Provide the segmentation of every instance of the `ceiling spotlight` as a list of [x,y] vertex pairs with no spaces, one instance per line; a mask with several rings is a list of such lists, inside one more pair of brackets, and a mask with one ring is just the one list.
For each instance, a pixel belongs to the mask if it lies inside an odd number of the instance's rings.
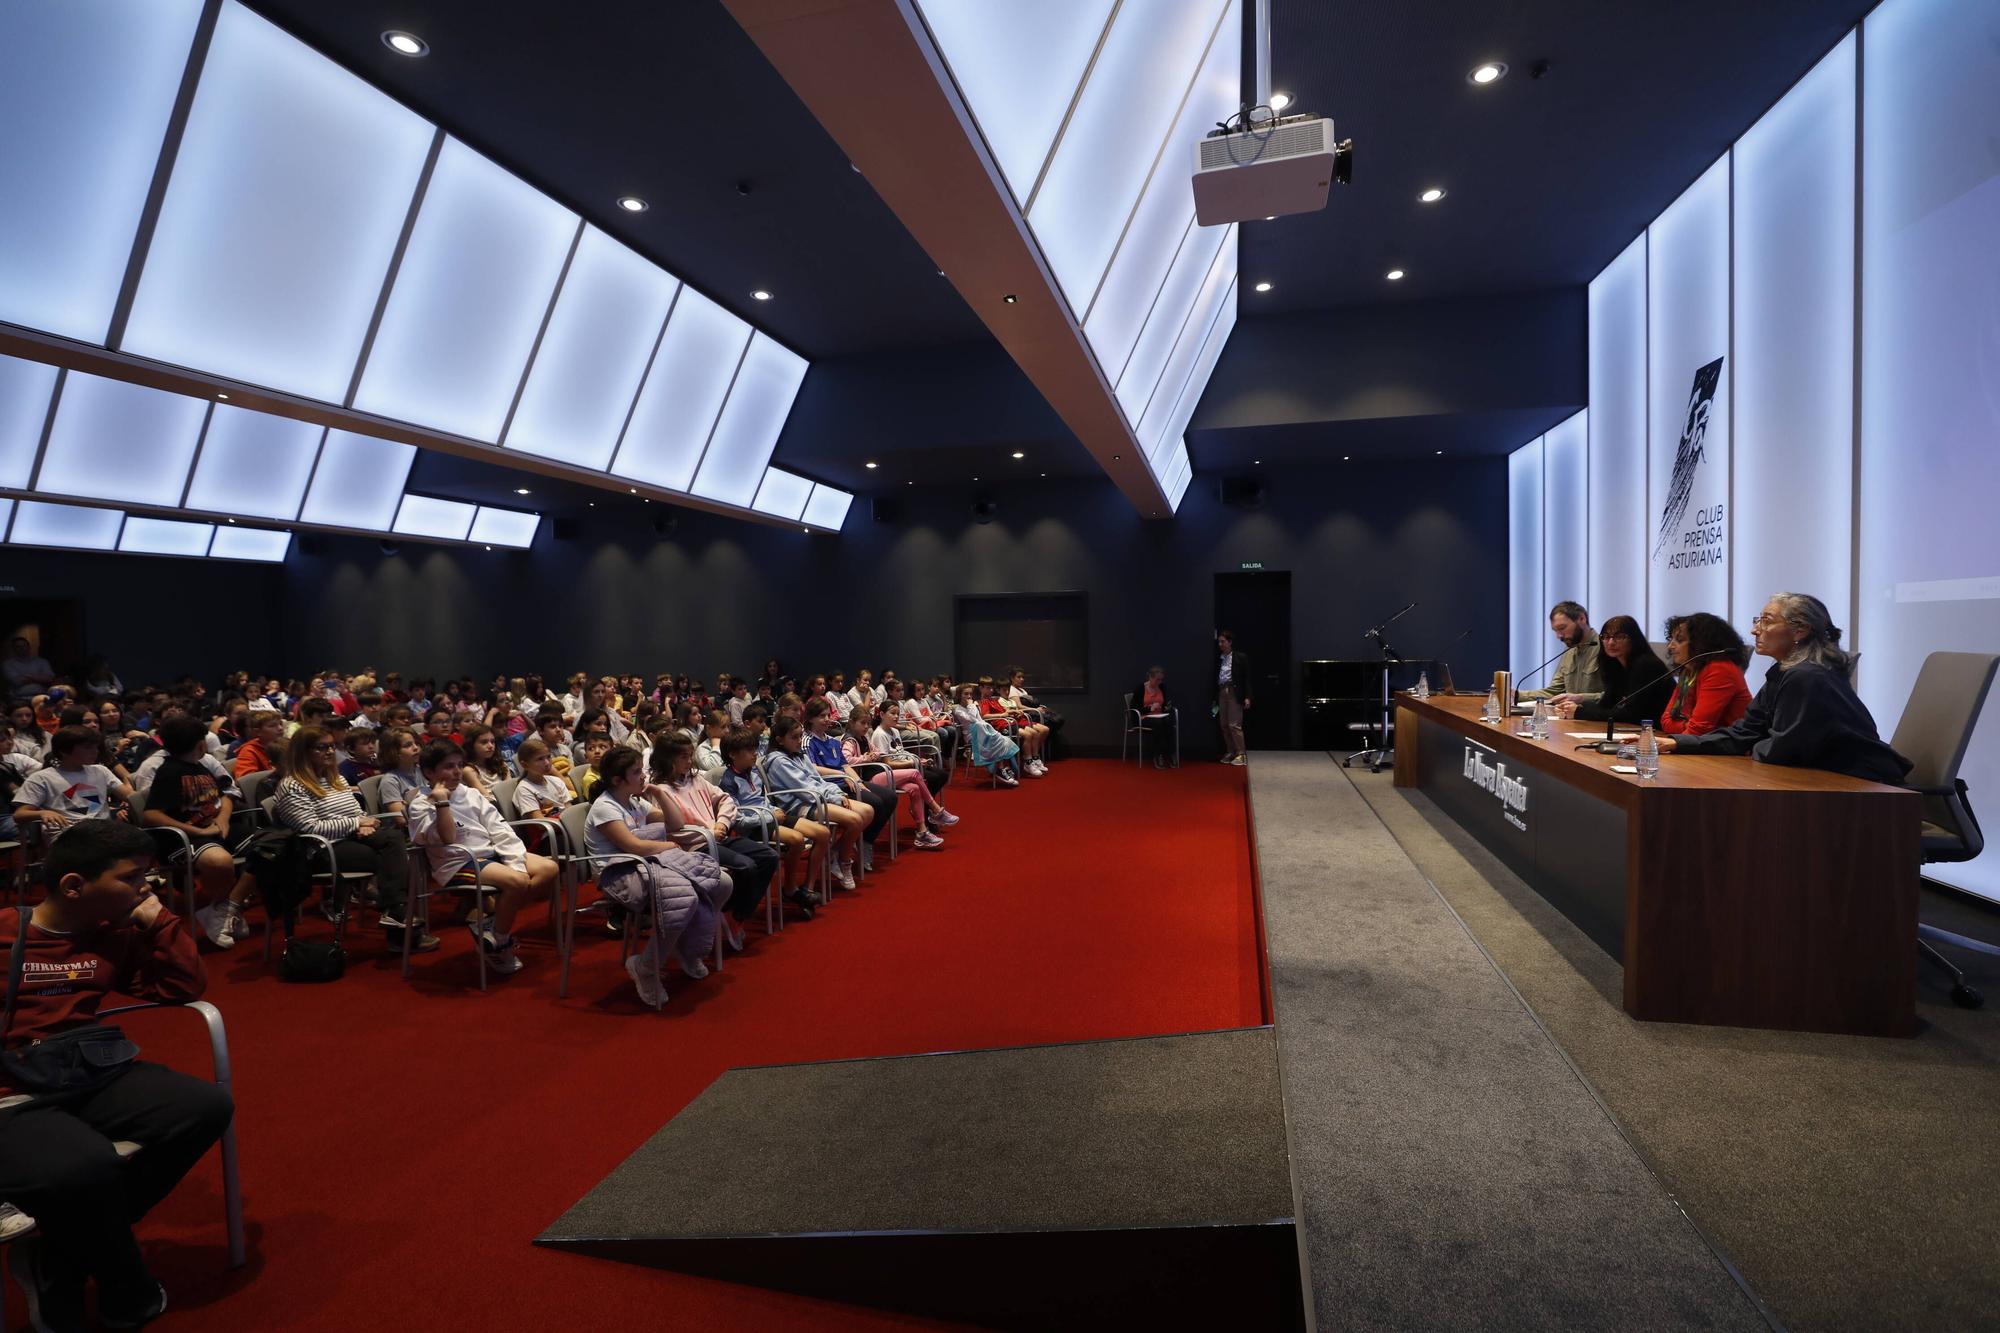
[[1003,302],[1010,305],[1017,303],[1017,297],[1013,294],[1007,294],[1003,296]]
[[628,487],[628,493],[632,494],[636,494],[636,487]]
[[914,486],[914,480],[910,481],[907,481],[905,485]]
[[237,521],[233,518],[228,518],[227,521],[229,524],[234,525]]
[[1114,461],[1122,461],[1122,455],[1114,454]]
[[381,40],[391,49],[399,54],[410,57],[419,57],[428,54],[429,46],[424,40],[409,32],[398,30],[389,30],[381,33]]
[[1486,85],[1495,82],[1506,74],[1508,67],[1504,62],[1488,62],[1475,67],[1467,76],[1469,81],[1477,85]]
[[874,470],[878,467],[878,463],[871,461],[864,463],[865,469]]
[[1024,459],[1025,455],[1023,451],[1015,451],[1011,454],[1012,458],[1017,460]]
[[1254,290],[1260,293],[1272,290],[1273,284],[1268,281],[1261,281],[1254,285]]
[[1266,221],[1271,221],[1275,220],[1277,215],[1268,215],[1263,219]]
[[530,490],[527,488],[515,488],[515,494],[524,496],[530,494]]
[[1275,112],[1282,112],[1292,104],[1292,97],[1287,93],[1280,91],[1271,94],[1268,100],[1269,107]]
[[1351,461],[1351,456],[1344,455],[1342,461]]
[[487,545],[483,548],[489,552],[493,549],[491,545]]
[[1446,191],[1439,187],[1432,187],[1423,191],[1419,197],[1421,203],[1435,203],[1445,197]]
[[649,204],[642,198],[632,195],[627,195],[617,198],[617,205],[621,210],[631,213],[641,213],[648,210]]
[[1439,450],[1435,451],[1435,456],[1442,456],[1444,450]]
[[1389,281],[1398,281],[1404,278],[1405,274],[1403,269],[1395,268],[1388,271],[1385,276]]
[[1253,465],[1261,465],[1261,460],[1253,460]]
[[768,301],[772,299],[771,293],[765,290],[759,289],[753,291],[751,294],[754,300],[761,301]]

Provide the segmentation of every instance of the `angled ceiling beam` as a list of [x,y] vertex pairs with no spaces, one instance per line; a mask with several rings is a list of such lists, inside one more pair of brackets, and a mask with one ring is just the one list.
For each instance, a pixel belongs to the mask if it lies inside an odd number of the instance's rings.
[[1121,491],[1144,517],[1167,517],[1172,510],[1123,414],[950,77],[941,64],[908,0],[724,0],[725,6]]

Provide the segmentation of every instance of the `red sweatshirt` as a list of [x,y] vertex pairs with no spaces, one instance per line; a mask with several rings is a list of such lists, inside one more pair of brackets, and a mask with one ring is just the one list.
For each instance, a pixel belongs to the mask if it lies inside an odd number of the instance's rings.
[[[29,923],[22,978],[12,1021],[4,1037],[8,1049],[72,1028],[90,1024],[108,995],[177,1003],[199,998],[205,989],[205,975],[194,939],[180,918],[164,907],[148,928],[128,924],[63,935]],[[23,914],[18,908],[0,912],[0,966],[7,964]],[[13,1092],[0,1084],[0,1097]]]
[[1710,662],[1699,669],[1691,690],[1684,680],[1676,686],[1659,721],[1659,731],[1669,734],[1705,735],[1732,725],[1747,712],[1752,700],[1744,672],[1733,662],[1724,659]]

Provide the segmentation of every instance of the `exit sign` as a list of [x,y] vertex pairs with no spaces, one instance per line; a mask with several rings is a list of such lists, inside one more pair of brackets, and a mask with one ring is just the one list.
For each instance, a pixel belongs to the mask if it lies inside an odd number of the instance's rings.
[[1238,570],[1246,572],[1261,571],[1265,568],[1264,562],[1260,561],[1240,561]]

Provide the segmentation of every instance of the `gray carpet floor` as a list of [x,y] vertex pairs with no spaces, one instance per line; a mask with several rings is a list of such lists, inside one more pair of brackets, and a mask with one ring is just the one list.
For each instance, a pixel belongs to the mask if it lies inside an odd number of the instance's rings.
[[[1354,773],[1353,786],[1524,998],[1693,1219],[1715,1239],[1769,1310],[1791,1330],[2000,1328],[2000,979],[1991,961],[1967,969],[1992,998],[1983,1012],[1958,1011],[1928,974],[1919,995],[1920,1035],[1900,1040],[1639,1023],[1622,1013],[1619,967],[1421,795],[1396,790],[1389,774]],[[1993,937],[1994,920],[1927,895],[1924,916],[1963,933]]]
[[1287,1111],[1304,1216],[1316,1321],[1319,1329],[1758,1329],[1766,1326],[1758,1310],[1537,1021],[1345,776],[1321,753],[1254,754],[1249,777]]

